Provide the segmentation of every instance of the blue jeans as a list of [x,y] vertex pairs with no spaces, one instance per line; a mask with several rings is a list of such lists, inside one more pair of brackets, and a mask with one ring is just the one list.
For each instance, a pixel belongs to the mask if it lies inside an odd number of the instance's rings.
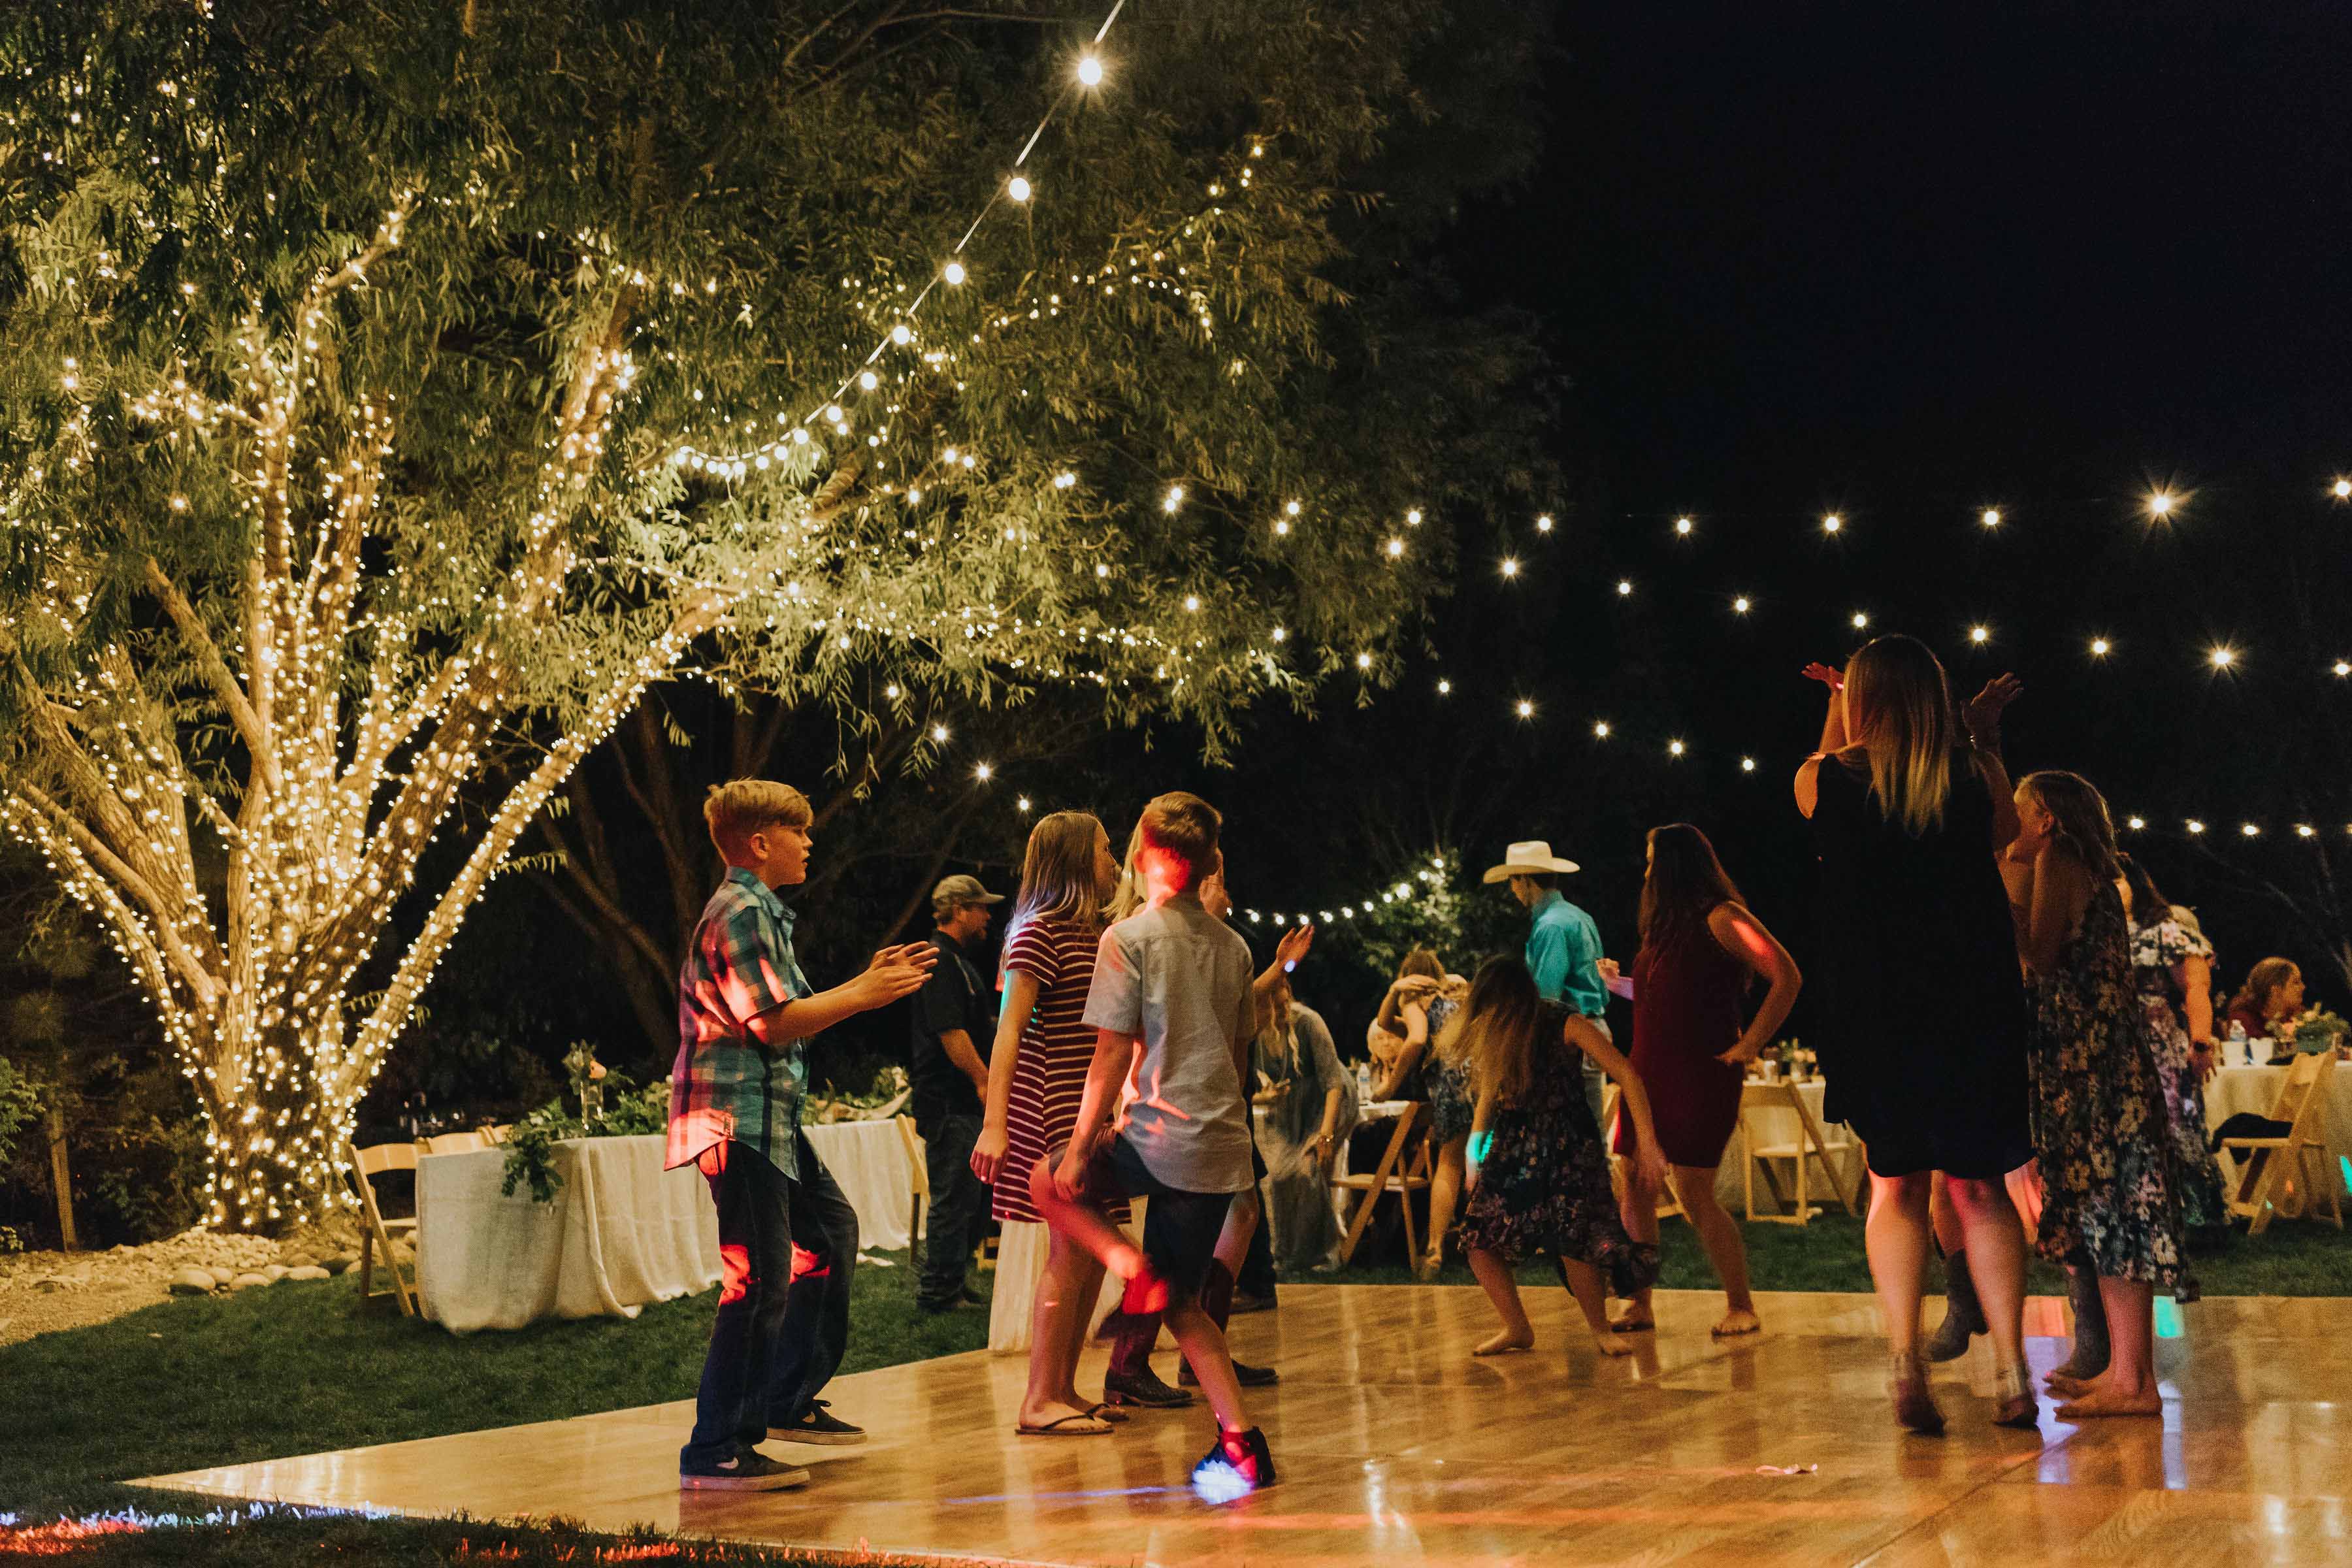
[[[730,1142],[706,1156],[705,1171],[717,1205],[722,1264],[722,1292],[698,1389],[694,1431],[680,1454],[681,1468],[704,1468],[749,1452],[765,1439],[769,1426],[787,1425],[803,1415],[841,1363],[848,1336],[850,1287],[857,1251],[857,1217],[803,1134],[797,1140],[798,1180],[789,1179],[750,1146]],[[814,1258],[814,1268],[793,1281],[794,1238]]]
[[926,1118],[918,1130],[925,1141],[926,1169],[930,1193],[918,1291],[918,1303],[942,1309],[955,1304],[964,1292],[969,1259],[985,1234],[992,1193],[971,1172],[970,1159],[983,1123],[982,1118],[971,1114],[951,1113]]

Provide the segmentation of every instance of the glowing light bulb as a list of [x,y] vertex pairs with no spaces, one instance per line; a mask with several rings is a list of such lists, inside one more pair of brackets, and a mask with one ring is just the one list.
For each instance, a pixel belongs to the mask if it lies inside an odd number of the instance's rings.
[[966,280],[967,273],[965,267],[961,261],[950,260],[942,268],[942,277],[950,286],[960,286]]
[[984,783],[992,778],[992,765],[983,761],[976,764],[973,770],[973,776],[977,781]]
[[2146,822],[2144,818],[2134,815],[2126,819],[2126,826],[2129,830],[2136,831],[2143,830],[2146,826]]
[[1536,526],[1538,532],[1547,533],[1552,531],[1554,524],[1554,519],[1549,514],[1538,515],[1536,521]]
[[886,686],[885,690],[886,699],[895,700],[901,695],[901,689],[898,684],[892,683]]
[[1163,499],[1162,505],[1164,511],[1173,514],[1181,506],[1185,495],[1183,488],[1180,484],[1170,487]]
[[1372,666],[1372,656],[1367,652],[1360,652],[1356,657],[1356,668],[1360,671],[1370,670]]
[[2241,827],[2242,836],[2251,838],[2259,836],[2261,829],[2258,825],[2252,823],[2243,823]]
[[1676,518],[1674,524],[1674,531],[1679,536],[1687,536],[1692,532],[1694,525],[1693,520],[1688,516]]
[[1025,203],[1031,198],[1033,188],[1030,182],[1024,176],[1015,174],[1007,183],[1006,191],[1009,197],[1016,203]]
[[2219,646],[2210,650],[2208,657],[2210,665],[2218,669],[2226,669],[2234,665],[2237,656],[2233,649],[2226,646]]
[[2315,837],[2315,831],[2309,824],[2299,824],[2294,825],[2294,832],[2300,837],[2307,838]]
[[1097,563],[1096,566],[1096,574],[1098,579],[1108,578],[1110,574],[1110,566],[1106,563]]
[[1516,701],[1515,710],[1517,716],[1523,720],[1529,720],[1534,716],[1535,707],[1531,700],[1522,699]]
[[1187,595],[1183,602],[1184,607],[1188,612],[1198,613],[1202,606],[1202,602],[1197,595]]
[[1843,524],[1842,516],[1836,512],[1823,515],[1822,527],[1825,532],[1834,534],[1841,531]]
[[2168,516],[2175,504],[2175,498],[2168,492],[2158,490],[2148,497],[2146,503],[2147,510],[2154,516],[2159,518]]
[[947,727],[942,724],[935,724],[930,731],[931,737],[936,743],[944,743],[949,740],[950,732]]
[[1987,508],[1980,514],[1980,523],[1988,529],[1998,527],[2002,520],[2002,513],[1997,509]]
[[1507,579],[1516,578],[1520,569],[1519,563],[1516,558],[1507,557],[1500,563],[1501,574]]
[[1990,633],[1988,627],[1979,625],[1970,627],[1969,638],[1972,643],[1981,645],[1989,641]]
[[1082,57],[1076,67],[1076,77],[1083,85],[1093,87],[1099,85],[1103,79],[1104,69],[1098,58],[1090,53]]
[[1685,754],[1685,747],[1682,741],[1677,739],[1670,741],[1668,748],[1670,755],[1678,758]]
[[1286,503],[1285,510],[1286,515],[1295,517],[1300,514],[1302,508],[1302,503],[1296,500],[1292,500]]
[[1412,509],[1407,512],[1406,521],[1410,526],[1419,526],[1424,518],[1421,509]]
[[862,390],[871,392],[878,387],[878,375],[873,371],[869,369],[861,373],[858,377],[858,384]]
[[1869,618],[1866,613],[1862,611],[1855,611],[1851,617],[1851,624],[1856,629],[1862,629],[1867,626]]
[[1734,598],[1733,606],[1736,614],[1746,615],[1749,613],[1752,602],[1747,595],[1740,595]]
[[1032,808],[1032,802],[1028,796],[1020,796],[1016,803],[1016,807],[1019,812],[1026,815]]
[[2092,639],[2089,646],[2090,651],[2094,657],[2105,658],[2111,650],[2112,645],[2108,638],[2099,637]]
[[1450,695],[1452,689],[1450,679],[1441,679],[1436,684],[1437,693],[1441,696]]
[[2339,678],[2352,677],[2352,661],[2338,659],[2331,666],[2332,673]]
[[1405,543],[1402,537],[1392,537],[1387,542],[1386,552],[1392,559],[1401,558],[1405,552]]
[[904,323],[900,323],[893,327],[890,336],[893,343],[899,346],[904,346],[911,342],[913,336],[912,329]]
[[1740,761],[1740,768],[1743,773],[1753,773],[1756,768],[1756,761],[1751,757],[1742,757]]
[[1612,731],[1610,723],[1605,721],[1597,721],[1593,726],[1593,734],[1598,739],[1605,739],[1609,737]]
[[2193,835],[2201,835],[2205,830],[2205,825],[2201,820],[2190,819],[2186,823],[2187,830]]
[[1633,591],[1633,585],[1630,580],[1621,579],[1616,585],[1616,590],[1620,597],[1630,596]]

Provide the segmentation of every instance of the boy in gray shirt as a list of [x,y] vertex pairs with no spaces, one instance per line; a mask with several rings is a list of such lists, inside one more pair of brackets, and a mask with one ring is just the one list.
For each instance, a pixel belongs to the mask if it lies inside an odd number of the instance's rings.
[[[1046,1222],[1128,1282],[1122,1310],[1136,1314],[1160,1311],[1219,1419],[1219,1440],[1192,1472],[1196,1489],[1218,1501],[1273,1484],[1276,1472],[1262,1433],[1247,1424],[1223,1331],[1200,1304],[1200,1291],[1233,1197],[1253,1185],[1244,1056],[1256,1029],[1248,944],[1200,904],[1199,885],[1219,868],[1220,816],[1197,795],[1173,791],[1149,803],[1138,826],[1143,842],[1138,864],[1150,893],[1146,907],[1104,932],[1084,1019],[1097,1028],[1097,1047],[1070,1143],[1040,1160],[1032,1192]],[[1100,1201],[1121,1196],[1148,1198],[1141,1252],[1103,1215]],[[1102,1134],[1124,1081],[1129,1092],[1119,1127],[1107,1141]]]

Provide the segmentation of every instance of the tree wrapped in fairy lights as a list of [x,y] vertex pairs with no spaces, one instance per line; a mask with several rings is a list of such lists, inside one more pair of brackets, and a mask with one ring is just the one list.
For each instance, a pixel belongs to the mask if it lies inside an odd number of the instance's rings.
[[1176,715],[1216,742],[1242,703],[1382,678],[1450,560],[1448,523],[1527,484],[1537,416],[1522,340],[1501,323],[1432,316],[1406,253],[1466,186],[1507,174],[1525,149],[1526,7],[1464,18],[1404,0],[1335,7],[1190,0],[1105,27],[1028,6],[456,0],[327,8],[284,0],[98,0],[23,8],[0,24],[0,815],[104,926],[156,1009],[207,1122],[215,1222],[266,1229],[333,1205],[353,1111],[465,917],[551,795],[654,682],[749,683],[869,726],[1061,682],[1096,690],[1112,721]]

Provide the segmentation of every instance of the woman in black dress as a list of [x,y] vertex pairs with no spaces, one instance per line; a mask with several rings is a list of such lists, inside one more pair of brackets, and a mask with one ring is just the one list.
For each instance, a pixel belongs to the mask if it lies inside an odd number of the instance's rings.
[[1922,642],[1885,636],[1855,652],[1842,675],[1816,665],[1806,672],[1832,689],[1820,749],[1801,765],[1795,783],[1798,807],[1810,819],[1822,875],[1825,1118],[1849,1123],[1866,1144],[1873,1187],[1865,1244],[1888,1329],[1896,1418],[1917,1432],[1942,1431],[1917,1350],[1922,1273],[1929,1247],[1930,1173],[1941,1171],[1966,1234],[1966,1253],[1999,1362],[1997,1422],[2032,1426],[2039,1415],[2021,1351],[2024,1253],[2022,1228],[2002,1178],[2032,1159],[2026,1059],[2030,1019],[2009,903],[1994,858],[2018,832],[2010,784],[1998,754],[1998,715],[2019,690],[2012,677],[1994,680],[1970,707],[1965,734],[1941,664]]

